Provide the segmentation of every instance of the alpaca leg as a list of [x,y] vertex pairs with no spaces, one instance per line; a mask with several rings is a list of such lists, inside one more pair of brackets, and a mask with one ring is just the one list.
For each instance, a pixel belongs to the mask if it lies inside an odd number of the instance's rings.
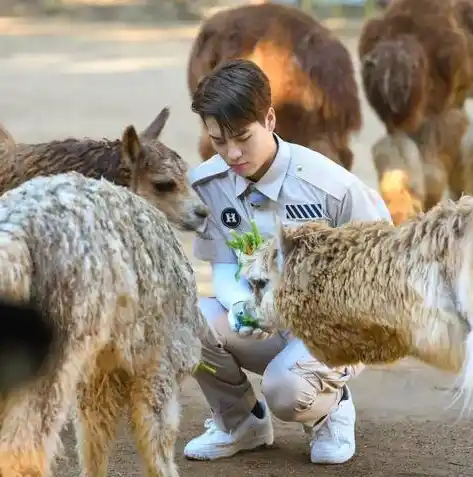
[[132,428],[136,441],[138,450],[147,468],[147,477],[178,477],[179,475],[175,461],[175,445],[177,437],[180,419],[179,395],[179,387],[178,382],[168,377],[161,379],[151,375],[146,379],[141,377],[131,384],[130,400]]
[[444,194],[447,189],[448,182],[446,173],[443,167],[439,166],[438,167],[431,165],[427,174],[426,175],[426,191],[424,203],[424,212],[428,211],[442,200]]
[[461,196],[464,190],[464,171],[462,167],[457,167],[450,172],[448,181],[449,183],[449,195],[452,200],[457,201]]
[[372,156],[378,179],[380,193],[390,212],[393,222],[397,225],[423,211],[425,192],[424,174],[422,156],[416,144],[410,137],[403,133],[395,133],[380,138],[372,147]]
[[111,451],[111,445],[115,439],[117,431],[119,418],[126,403],[126,386],[127,376],[124,371],[107,369],[104,362],[111,353],[101,353],[98,358],[94,369],[90,377],[80,386],[78,396],[78,418],[75,425],[77,443],[82,472],[84,477],[107,477],[109,458]]
[[461,149],[461,161],[460,159],[461,167],[459,168],[462,172],[462,179],[461,183],[462,191],[463,192],[468,195],[473,195],[473,125],[470,124],[463,136],[462,140]]
[[0,476],[5,477],[46,477],[51,475],[51,465],[60,447],[60,433],[68,416],[68,412],[75,400],[77,384],[80,378],[81,371],[91,350],[91,342],[87,341],[72,344],[64,347],[59,357],[54,359],[54,365],[51,372],[28,387],[14,392],[7,398],[2,415],[2,426],[0,438]]

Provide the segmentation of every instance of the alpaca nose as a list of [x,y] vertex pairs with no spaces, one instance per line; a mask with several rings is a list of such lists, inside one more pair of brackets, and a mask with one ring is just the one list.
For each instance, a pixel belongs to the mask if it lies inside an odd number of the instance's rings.
[[209,214],[209,209],[203,204],[196,206],[195,210],[195,214],[199,217],[202,218],[206,218]]
[[253,290],[261,290],[265,288],[268,285],[269,281],[269,280],[261,278],[257,278],[259,279],[249,279],[249,283]]

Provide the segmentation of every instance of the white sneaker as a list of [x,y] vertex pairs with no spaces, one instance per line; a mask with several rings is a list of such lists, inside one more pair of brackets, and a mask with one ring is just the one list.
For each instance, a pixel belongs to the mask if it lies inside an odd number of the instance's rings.
[[204,425],[207,430],[203,434],[189,442],[184,449],[184,454],[188,459],[197,460],[213,460],[232,456],[241,451],[246,450],[251,450],[260,447],[273,444],[274,438],[271,418],[266,406],[263,402],[262,404],[265,410],[265,415],[263,419],[259,419],[252,413],[234,430],[230,433],[221,430],[213,419],[207,419]]
[[356,412],[349,389],[345,386],[346,392],[346,396],[332,412],[325,421],[319,428],[304,428],[310,438],[311,462],[315,464],[341,464],[346,462],[352,458],[355,452],[355,428]]

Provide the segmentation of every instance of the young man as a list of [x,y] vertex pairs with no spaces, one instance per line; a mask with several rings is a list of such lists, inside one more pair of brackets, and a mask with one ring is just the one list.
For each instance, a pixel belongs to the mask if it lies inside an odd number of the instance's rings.
[[[330,369],[311,356],[303,343],[286,330],[262,340],[253,335],[242,335],[232,329],[228,319],[228,311],[234,304],[247,299],[252,292],[244,280],[236,281],[237,261],[235,253],[227,245],[232,230],[240,232],[249,231],[252,218],[262,233],[273,234],[273,211],[277,212],[284,224],[296,224],[308,220],[326,219],[335,227],[352,220],[390,219],[389,212],[378,194],[345,169],[318,153],[298,145],[285,142],[274,133],[276,121],[268,78],[256,64],[245,60],[235,60],[223,64],[201,80],[193,99],[192,108],[200,117],[217,154],[190,172],[191,184],[212,212],[199,232],[194,245],[195,257],[211,263],[215,297],[202,299],[200,303],[202,311],[216,333],[203,344],[203,360],[215,368],[215,373],[201,370],[195,376],[214,415],[206,423],[206,431],[186,445],[184,452],[189,459],[209,460],[231,456],[240,451],[273,443],[273,431],[270,412],[281,420],[301,423],[310,441],[310,458],[313,463],[342,463],[351,459],[355,451],[355,410],[347,382],[362,369],[349,367]],[[264,399],[259,402],[242,368],[262,375],[262,391]]]

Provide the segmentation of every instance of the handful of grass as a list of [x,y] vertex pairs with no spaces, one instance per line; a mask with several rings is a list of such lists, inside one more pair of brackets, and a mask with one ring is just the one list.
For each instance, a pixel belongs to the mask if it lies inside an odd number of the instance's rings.
[[[253,219],[250,223],[251,227],[251,231],[239,234],[234,231],[231,232],[233,239],[227,242],[228,246],[233,249],[240,253],[236,255],[243,254],[249,256],[253,254],[264,241],[264,238],[258,229],[256,224]],[[234,279],[239,280],[242,267],[241,261],[239,258],[238,269]]]
[[239,324],[242,326],[246,326],[254,328],[258,328],[259,326],[259,322],[253,317],[250,315],[246,314],[240,317],[239,318]]

